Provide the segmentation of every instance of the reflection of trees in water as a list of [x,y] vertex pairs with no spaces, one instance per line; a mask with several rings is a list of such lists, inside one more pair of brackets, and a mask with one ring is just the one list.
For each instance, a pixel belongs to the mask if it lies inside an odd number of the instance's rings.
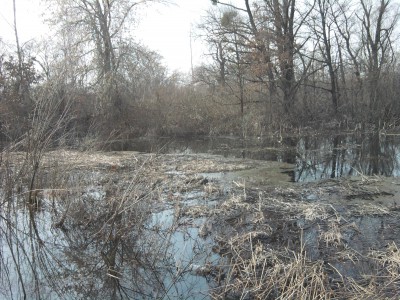
[[393,176],[399,167],[397,159],[397,150],[399,146],[399,141],[393,138],[387,138],[386,136],[377,134],[352,136],[338,135],[331,137],[305,137],[300,140],[297,146],[298,156],[296,174],[296,181],[316,180],[326,178],[333,178],[363,174],[366,175],[376,175]]
[[295,173],[296,181],[315,180],[322,178],[324,172],[321,173],[320,167],[319,165],[321,161],[321,156],[325,153],[330,151],[330,144],[329,139],[325,138],[318,137],[312,136],[307,136],[300,139],[297,148],[297,158],[296,169]]
[[394,176],[395,171],[398,167],[397,155],[396,154],[398,146],[398,141],[393,139],[389,139],[384,135],[377,133],[370,138],[369,147],[369,154],[365,160],[365,166],[362,171],[367,175],[376,175],[374,174],[389,176]]
[[[179,285],[189,271],[184,265],[178,273],[172,247],[177,218],[172,216],[168,226],[160,223],[149,223],[155,203],[159,200],[161,189],[157,184],[143,180],[140,171],[134,170],[130,175],[132,179],[122,184],[118,178],[105,179],[91,177],[71,178],[67,174],[52,178],[53,182],[47,182],[47,187],[55,187],[58,181],[64,183],[61,190],[46,190],[39,195],[40,206],[34,213],[34,220],[25,204],[27,197],[13,189],[2,204],[0,214],[0,279],[1,283],[0,296],[11,299],[34,299],[145,299],[162,298],[168,295],[173,298],[183,292],[189,293],[191,287]],[[38,229],[39,237],[34,232],[34,225]]]
[[389,138],[384,135],[382,135],[378,132],[373,134],[365,136],[364,134],[357,137],[357,145],[360,145],[355,149],[354,158],[351,165],[352,167],[351,171],[349,175],[359,174],[370,175],[375,175],[394,176],[399,167],[399,162],[397,158],[397,153],[399,146],[399,139]]

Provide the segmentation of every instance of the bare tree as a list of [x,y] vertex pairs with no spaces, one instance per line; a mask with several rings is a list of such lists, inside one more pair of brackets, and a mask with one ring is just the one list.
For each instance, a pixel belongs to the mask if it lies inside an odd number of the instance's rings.
[[275,40],[276,38],[277,55],[279,63],[281,88],[283,93],[283,105],[285,113],[290,113],[295,99],[295,93],[296,81],[294,69],[295,41],[295,0],[286,0],[281,3],[277,0],[270,1],[265,1],[272,13],[273,19]]
[[380,101],[379,88],[382,69],[385,64],[393,60],[392,36],[399,17],[398,10],[390,7],[392,0],[380,0],[378,5],[375,5],[370,2],[365,0],[361,0],[362,15],[357,15],[362,24],[362,39],[364,55],[366,56],[367,66],[368,85],[370,114],[374,122],[378,122],[379,118],[379,113],[378,106]]
[[[225,33],[221,25],[220,15],[219,11],[213,10],[209,10],[206,16],[203,21],[199,26],[200,33],[197,35],[204,40],[208,45],[210,51],[209,55],[216,64],[217,69],[216,74],[212,76],[217,78],[215,79],[220,87],[225,87],[226,81],[226,64],[227,60],[226,55],[226,45],[229,41],[227,39],[224,35]],[[207,83],[212,84],[211,81]]]
[[[272,56],[270,34],[269,29],[264,26],[260,26],[256,22],[256,18],[250,4],[249,0],[244,0],[245,9],[235,6],[223,1],[212,0],[213,4],[219,4],[223,5],[240,12],[245,13],[248,19],[249,27],[252,37],[251,41],[249,41],[248,46],[251,48],[255,55],[252,57],[257,61],[254,63],[258,64],[257,71],[259,80],[263,81],[263,83],[267,85],[269,92],[270,98],[275,97],[277,90],[276,85],[273,65],[272,60]],[[264,79],[264,75],[266,75],[267,79]]]
[[[80,0],[76,1],[68,0],[46,0],[58,10],[54,15],[53,20],[55,24],[59,24],[61,32],[65,35],[70,35],[71,37],[70,43],[74,46],[79,45],[84,56],[84,60],[88,67],[94,71],[86,78],[98,89],[99,101],[99,109],[103,114],[114,113],[118,113],[122,111],[121,102],[121,98],[118,87],[118,78],[125,51],[130,43],[131,37],[127,34],[135,21],[134,17],[137,8],[141,5],[153,2],[167,2],[162,0]],[[69,34],[73,31],[73,37]]]
[[339,99],[338,71],[339,65],[338,60],[334,58],[338,53],[339,47],[335,47],[335,38],[333,29],[335,17],[335,11],[333,7],[334,3],[329,0],[316,0],[316,14],[312,20],[311,29],[313,33],[321,55],[321,63],[327,66],[330,86],[328,90],[331,95],[332,106],[335,116],[338,113]]
[[[270,97],[277,97],[277,87],[282,91],[282,104],[284,113],[288,114],[292,112],[292,108],[295,101],[299,80],[296,79],[295,64],[296,57],[304,45],[307,39],[300,36],[301,30],[312,9],[300,11],[297,6],[295,0],[287,0],[283,1],[273,0],[266,0],[261,3],[255,2],[251,4],[249,0],[244,0],[245,9],[234,7],[236,10],[245,12],[248,18],[249,27],[253,36],[252,41],[253,51],[258,53],[259,61],[265,70],[270,93]],[[229,3],[218,1],[212,1],[218,3],[232,7]]]
[[214,77],[219,87],[219,92],[226,93],[238,100],[234,104],[239,104],[241,115],[243,118],[246,94],[245,91],[247,82],[246,75],[250,76],[249,72],[250,68],[249,54],[251,51],[249,45],[251,42],[251,32],[238,11],[231,8],[219,10],[210,10],[207,17],[199,27],[201,31],[200,36],[204,37],[208,44],[211,52],[210,56],[212,57],[215,63],[214,73]]

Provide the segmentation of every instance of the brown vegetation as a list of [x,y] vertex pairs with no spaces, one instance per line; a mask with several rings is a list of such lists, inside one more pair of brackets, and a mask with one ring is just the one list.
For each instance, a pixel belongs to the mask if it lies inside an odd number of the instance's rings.
[[[196,67],[190,79],[185,75],[170,73],[162,64],[158,54],[135,42],[121,27],[130,25],[136,6],[130,6],[130,1],[114,2],[109,6],[95,5],[86,10],[66,0],[60,7],[53,1],[48,1],[54,8],[53,22],[63,39],[52,44],[29,43],[17,48],[15,53],[3,50],[0,54],[0,80],[2,137],[9,141],[19,137],[29,130],[29,120],[36,105],[35,94],[41,93],[45,87],[62,101],[59,112],[63,111],[62,106],[70,106],[69,115],[70,123],[67,127],[74,132],[68,143],[75,143],[83,138],[106,140],[113,139],[124,139],[143,134],[169,135],[210,134],[260,135],[272,130],[281,130],[300,127],[338,127],[353,129],[369,127],[387,129],[398,125],[397,47],[394,30],[398,20],[397,3],[389,0],[371,3],[364,1],[340,2],[318,1],[300,5],[293,0],[284,2],[272,1],[244,1],[244,7],[226,6],[221,0],[198,27],[198,34],[209,46],[210,63]],[[114,20],[123,20],[119,28]],[[91,2],[84,0],[82,4],[87,5]]]
[[[222,209],[212,221],[217,245],[214,249],[221,255],[220,263],[216,265],[213,274],[216,286],[212,293],[214,299],[360,299],[395,299],[399,297],[399,288],[400,280],[398,254],[398,240],[399,226],[395,224],[398,217],[397,204],[393,205],[393,193],[386,204],[382,204],[380,196],[375,193],[370,204],[361,203],[364,195],[370,195],[371,190],[385,192],[376,186],[382,179],[368,179],[361,181],[332,181],[289,188],[270,188],[262,192],[247,188],[242,196],[234,196],[220,205]],[[352,190],[358,190],[359,205],[343,199],[352,194]],[[308,200],[307,195],[316,195],[316,200]]]
[[[211,296],[217,299],[357,299],[399,299],[399,204],[391,199],[400,191],[384,184],[382,179],[363,177],[359,181],[338,180],[293,187],[254,185],[239,176],[263,163],[186,155],[141,155],[134,153],[91,153],[112,140],[126,140],[138,135],[261,135],[273,131],[281,140],[283,131],[306,127],[319,128],[374,129],[376,139],[370,142],[376,158],[371,170],[378,167],[380,135],[387,129],[397,128],[400,118],[396,29],[399,13],[395,0],[365,1],[309,1],[300,5],[294,0],[244,1],[242,8],[218,1],[199,27],[198,33],[209,45],[210,62],[196,68],[190,79],[185,75],[169,73],[158,54],[135,41],[129,34],[137,6],[156,1],[47,0],[53,11],[52,21],[59,38],[54,41],[19,43],[14,0],[15,52],[1,46],[0,61],[0,136],[3,143],[0,158],[0,294],[10,298],[63,298],[66,294],[73,298],[161,298],[189,296],[188,276],[204,276],[213,281]],[[206,255],[199,267],[192,258],[184,262],[176,254],[175,242],[180,239],[191,246],[195,256]],[[197,173],[235,171],[228,180],[208,180]],[[335,137],[331,177],[335,177],[339,140]],[[201,238],[211,243],[219,261],[211,261],[212,252],[199,242]],[[205,203],[187,204],[190,193],[201,196]],[[70,147],[88,152],[60,151]],[[188,227],[198,233],[194,238],[188,234]]]
[[[13,295],[22,295],[30,289],[29,282],[41,279],[35,290],[37,297],[52,297],[57,293],[94,297],[138,298],[171,296],[176,295],[170,288],[189,298],[197,293],[194,286],[183,290],[180,282],[187,280],[187,275],[205,277],[211,282],[210,296],[216,299],[287,299],[291,297],[302,299],[355,299],[361,297],[368,299],[396,299],[400,280],[398,254],[399,235],[397,198],[399,190],[392,180],[365,176],[358,179],[328,180],[300,185],[291,184],[279,185],[274,181],[263,183],[250,177],[258,175],[258,168],[267,169],[271,177],[276,177],[282,171],[276,164],[206,155],[156,155],[131,152],[86,152],[57,150],[45,153],[41,158],[41,167],[37,171],[34,189],[28,188],[32,177],[29,160],[23,152],[3,152],[2,169],[3,213],[2,238],[10,244],[9,252],[1,254],[1,263],[19,276],[19,290]],[[194,258],[190,261],[177,261],[174,236],[190,227],[198,231],[198,236],[194,237]],[[2,274],[3,281],[10,289],[18,284]],[[23,211],[31,196],[35,197],[35,208],[28,204],[28,212]],[[206,260],[200,265],[195,259],[196,255],[206,255]],[[222,174],[212,180],[202,173]],[[212,259],[211,249],[218,255],[219,260]],[[14,261],[8,261],[11,252],[14,256]],[[153,219],[159,212],[160,219]],[[203,246],[199,240],[207,240]]]

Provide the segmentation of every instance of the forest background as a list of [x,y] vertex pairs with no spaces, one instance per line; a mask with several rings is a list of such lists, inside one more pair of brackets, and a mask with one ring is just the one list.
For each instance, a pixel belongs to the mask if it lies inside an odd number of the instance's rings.
[[47,23],[55,34],[48,40],[34,40],[20,44],[17,23],[18,12],[14,3],[13,33],[15,37],[15,47],[2,46],[0,56],[0,115],[1,137],[3,141],[17,141],[36,132],[47,138],[50,132],[56,143],[75,145],[83,142],[125,139],[143,135],[221,135],[260,136],[276,130],[285,131],[320,128],[353,130],[397,128],[400,119],[398,58],[399,54],[398,34],[399,2],[392,0],[371,1],[367,0],[341,1],[319,0],[296,1],[290,0],[237,1],[240,5],[214,0],[211,7],[193,30],[193,38],[202,40],[206,46],[204,62],[200,65],[192,65],[189,74],[169,71],[159,54],[135,40],[133,32],[141,10],[149,9],[155,4],[173,5],[169,1],[95,0],[44,0],[47,9]]

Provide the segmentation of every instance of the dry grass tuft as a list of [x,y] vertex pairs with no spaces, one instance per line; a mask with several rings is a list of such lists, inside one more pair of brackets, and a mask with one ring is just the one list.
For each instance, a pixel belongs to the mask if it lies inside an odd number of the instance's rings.
[[[226,242],[227,251],[225,257],[230,262],[226,265],[227,271],[225,281],[221,284],[220,288],[213,290],[212,299],[277,299],[281,300],[288,299],[330,299],[399,299],[400,293],[400,254],[397,246],[394,242],[388,246],[386,251],[372,251],[366,258],[350,249],[346,249],[338,253],[342,260],[347,260],[355,262],[361,259],[371,258],[375,272],[363,275],[361,280],[343,276],[334,266],[321,260],[312,260],[308,258],[304,246],[299,252],[287,249],[277,250],[268,248],[260,239],[265,233],[261,232],[250,232],[241,236],[235,236]],[[334,277],[332,271],[336,273]]]
[[332,220],[328,222],[328,230],[326,231],[321,232],[319,238],[321,240],[325,243],[326,247],[332,246],[334,247],[338,247],[342,242],[342,234],[340,228],[340,223],[336,220]]
[[256,232],[251,232],[242,236],[237,236],[230,239],[227,243],[229,247],[229,271],[225,280],[225,284],[218,290],[214,290],[213,299],[235,298],[242,299],[331,299],[332,293],[328,284],[328,276],[324,269],[323,261],[311,261],[307,258],[304,250],[298,253],[288,249],[284,249],[280,251],[269,249],[259,240],[255,241],[264,233]]
[[[226,225],[233,227],[229,240],[223,234],[217,239],[222,257],[220,266],[225,275],[221,281],[219,276],[217,288],[213,290],[212,299],[218,299],[370,299],[400,299],[400,255],[396,240],[384,247],[384,239],[389,240],[396,237],[396,212],[376,202],[355,203],[348,199],[349,203],[321,201],[305,201],[306,197],[297,197],[301,193],[293,189],[277,189],[266,192],[258,192],[259,197],[258,201],[247,201],[248,196],[254,192],[250,188],[238,187],[237,193],[221,205],[222,211],[226,213],[232,211],[240,212],[235,220],[246,218],[246,222],[227,222],[220,224],[221,228]],[[351,195],[377,195],[358,190],[354,194],[354,190],[368,182],[356,182],[356,187],[352,187]],[[322,187],[317,187],[321,199],[333,191],[330,185],[325,191]],[[340,195],[346,196],[350,191],[340,190]],[[317,193],[308,187],[308,195]],[[369,248],[382,250],[370,251]],[[383,191],[378,195],[385,195]],[[389,228],[394,231],[392,235]]]

